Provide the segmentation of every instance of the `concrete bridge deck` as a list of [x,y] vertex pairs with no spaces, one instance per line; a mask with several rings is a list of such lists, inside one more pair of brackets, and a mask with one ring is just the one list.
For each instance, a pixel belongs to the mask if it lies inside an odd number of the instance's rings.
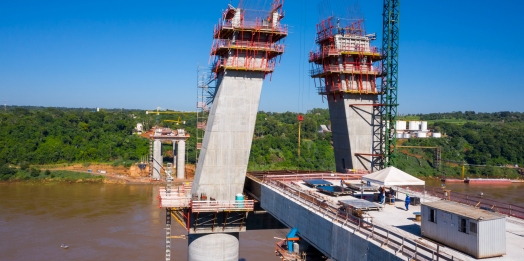
[[[478,260],[470,256],[450,248],[442,246],[421,237],[420,223],[415,221],[413,212],[420,212],[420,206],[410,206],[409,212],[405,210],[402,195],[396,205],[384,205],[381,211],[366,211],[361,219],[350,215],[340,209],[339,200],[354,198],[353,196],[346,196],[334,197],[320,193],[315,189],[307,186],[296,177],[292,179],[282,180],[266,178],[261,182],[260,194],[261,206],[276,218],[289,227],[298,228],[301,237],[320,251],[333,260],[405,260],[409,258],[417,260]],[[524,231],[524,221],[508,216],[506,228],[507,252],[505,256],[496,258],[498,260],[519,260],[524,254],[522,246]],[[433,201],[442,199],[419,195],[422,201]],[[335,178],[331,180],[333,184],[340,184],[340,178]],[[410,195],[418,196],[416,192],[409,191]],[[400,194],[407,191],[400,191]],[[486,258],[490,260],[495,258]]]

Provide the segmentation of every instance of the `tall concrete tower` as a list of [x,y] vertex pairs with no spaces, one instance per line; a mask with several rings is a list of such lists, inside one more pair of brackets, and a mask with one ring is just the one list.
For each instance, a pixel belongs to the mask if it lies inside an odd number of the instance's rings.
[[[245,178],[263,81],[267,75],[272,73],[279,57],[284,51],[284,46],[278,42],[287,36],[287,28],[279,22],[283,17],[281,0],[275,0],[271,6],[259,11],[254,11],[252,7],[245,9],[241,7],[236,8],[231,5],[223,12],[222,17],[213,34],[214,40],[211,54],[215,59],[211,67],[217,81],[215,95],[207,122],[191,193],[194,200],[215,200],[219,202],[235,202],[235,196],[243,192]],[[194,233],[190,229],[188,259],[192,261],[217,260],[238,261],[238,231],[242,231],[242,227],[228,228],[228,224],[224,223],[224,228],[219,230],[210,227],[208,230],[195,228],[198,233]],[[199,223],[205,222],[200,215],[192,220],[200,219]],[[210,219],[216,220],[216,216]]]
[[374,145],[380,142],[380,127],[379,92],[375,81],[381,74],[381,69],[376,64],[381,58],[380,51],[375,47],[371,46],[371,41],[375,39],[375,35],[366,35],[363,26],[363,20],[349,20],[330,17],[317,24],[317,33],[316,42],[318,46],[318,50],[310,53],[309,60],[312,66],[310,73],[315,82],[318,93],[327,98],[331,121],[333,142],[337,172],[370,171],[379,163],[380,156],[374,149]]
[[224,12],[219,24],[214,28],[214,42],[211,53],[215,58],[212,69],[217,79],[217,87],[215,97],[209,114],[192,190],[192,194],[199,196],[203,193],[218,200],[233,200],[236,194],[242,193],[250,150],[263,82],[266,76],[274,71],[278,56],[284,52],[284,46],[278,42],[287,36],[287,28],[279,23],[283,17],[281,1],[275,1],[269,11],[247,11],[230,5]]

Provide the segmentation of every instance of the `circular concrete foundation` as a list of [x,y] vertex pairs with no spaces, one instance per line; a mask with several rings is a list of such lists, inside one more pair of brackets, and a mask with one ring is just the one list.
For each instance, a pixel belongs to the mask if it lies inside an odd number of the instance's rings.
[[238,261],[239,255],[239,233],[215,233],[211,234],[190,234],[188,238],[188,261],[207,261],[211,260],[222,261]]

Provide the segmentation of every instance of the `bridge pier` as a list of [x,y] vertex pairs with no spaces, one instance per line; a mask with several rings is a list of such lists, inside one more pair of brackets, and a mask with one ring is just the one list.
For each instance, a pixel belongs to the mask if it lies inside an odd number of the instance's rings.
[[239,257],[239,233],[223,233],[201,234],[188,234],[188,261],[207,261],[211,260],[232,261],[238,261]]

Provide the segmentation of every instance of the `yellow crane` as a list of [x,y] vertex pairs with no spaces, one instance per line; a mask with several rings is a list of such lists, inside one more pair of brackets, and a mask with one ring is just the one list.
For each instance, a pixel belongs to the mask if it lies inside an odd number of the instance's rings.
[[165,122],[172,122],[177,124],[175,125],[184,124],[185,124],[185,121],[181,121],[181,117],[179,116],[177,120],[162,120]]

